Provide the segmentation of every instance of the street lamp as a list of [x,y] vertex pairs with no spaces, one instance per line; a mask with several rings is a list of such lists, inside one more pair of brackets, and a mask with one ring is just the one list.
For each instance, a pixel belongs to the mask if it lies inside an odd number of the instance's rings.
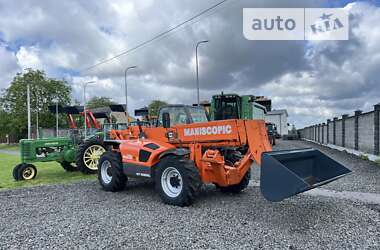
[[130,66],[125,69],[125,102],[126,106],[125,109],[127,121],[127,126],[129,125],[129,121],[128,106],[128,101],[127,97],[128,99],[127,83],[127,74],[128,70],[133,69],[138,67],[136,66]]
[[55,106],[56,120],[56,137],[59,137],[59,100],[58,96],[51,101],[55,102]]
[[85,82],[83,85],[83,95],[84,107],[83,112],[84,110],[84,136],[86,139],[87,135],[87,120],[86,103],[86,89],[87,85],[92,84],[96,83],[94,82],[96,81],[88,81],[90,82]]
[[196,45],[196,72],[197,94],[197,105],[200,106],[200,101],[199,84],[199,78],[198,61],[198,46],[203,43],[207,43],[210,41],[208,40],[202,40],[204,41],[199,41]]

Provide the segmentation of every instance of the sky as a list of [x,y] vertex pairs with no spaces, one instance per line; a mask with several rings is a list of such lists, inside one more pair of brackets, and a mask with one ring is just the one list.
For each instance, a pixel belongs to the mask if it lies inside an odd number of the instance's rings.
[[[231,0],[187,26],[179,29],[167,36],[124,56],[89,70],[86,68],[131,48],[174,26],[221,0],[100,0],[96,1],[74,0],[57,1],[45,0],[22,0],[18,1],[0,0],[0,89],[7,88],[15,74],[28,67],[44,70],[49,77],[64,79],[72,86],[74,99],[82,102],[82,82],[96,80],[96,84],[87,88],[87,97],[104,96],[112,98],[115,102],[124,103],[124,69],[135,64],[139,67],[128,72],[128,93],[129,111],[146,106],[153,100],[158,99],[173,103],[196,104],[195,45],[199,40],[211,40],[199,47],[199,74],[201,90],[201,100],[209,100],[213,94],[228,93],[263,95],[272,99],[273,109],[288,109],[289,122],[300,128],[312,124],[324,122],[328,119],[359,109],[369,111],[380,101],[379,80],[378,74],[380,67],[380,10],[376,1],[347,1],[235,0]],[[244,38],[242,30],[242,9],[251,7],[270,8],[343,7],[350,12],[350,39],[346,41],[251,41]]]

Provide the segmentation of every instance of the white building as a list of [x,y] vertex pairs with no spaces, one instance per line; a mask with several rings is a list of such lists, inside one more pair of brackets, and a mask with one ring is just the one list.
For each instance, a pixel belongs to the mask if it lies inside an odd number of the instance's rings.
[[272,123],[276,125],[278,134],[282,135],[280,136],[287,135],[288,135],[288,122],[287,117],[288,119],[288,113],[286,109],[282,109],[280,110],[274,110],[267,112],[266,116],[265,117],[266,122],[268,122]]
[[265,116],[267,112],[267,110],[264,106],[259,104],[255,102],[253,102],[252,109],[252,119],[255,120],[265,120]]

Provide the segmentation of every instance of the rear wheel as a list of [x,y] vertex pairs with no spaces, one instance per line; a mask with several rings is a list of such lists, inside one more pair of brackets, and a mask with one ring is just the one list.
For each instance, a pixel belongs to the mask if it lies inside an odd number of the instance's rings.
[[162,159],[157,168],[155,174],[155,181],[156,189],[164,203],[172,205],[181,206],[187,206],[192,204],[202,185],[202,182],[198,170],[194,164],[194,162],[185,158],[173,155],[169,155]]
[[104,190],[109,191],[115,192],[124,189],[125,185],[127,181],[127,176],[125,176],[123,172],[121,158],[119,153],[113,152],[105,152],[101,157],[99,161],[98,179],[101,185]]
[[106,151],[105,147],[100,139],[96,138],[94,138],[86,141],[78,146],[78,149],[76,155],[76,165],[80,171],[86,174],[93,174],[97,172],[98,168],[98,162],[102,154]]
[[31,180],[35,178],[37,174],[37,170],[35,166],[31,164],[23,163],[16,166],[13,171],[13,175],[16,181],[27,180]]
[[78,169],[75,165],[68,162],[66,161],[64,161],[60,163],[63,169],[68,172],[73,172],[78,170]]

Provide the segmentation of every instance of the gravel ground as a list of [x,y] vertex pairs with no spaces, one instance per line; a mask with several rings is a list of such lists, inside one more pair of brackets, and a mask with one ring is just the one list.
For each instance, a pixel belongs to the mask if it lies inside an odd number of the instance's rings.
[[[132,181],[122,193],[107,193],[101,190],[97,182],[89,181],[68,185],[45,186],[25,189],[19,189],[0,192],[0,249],[82,248],[169,248],[174,249],[191,248],[204,249],[208,248],[227,249],[243,248],[248,249],[260,248],[273,249],[277,248],[302,249],[380,249],[380,206],[339,199],[304,195],[291,198],[279,203],[270,203],[262,197],[258,187],[250,186],[240,195],[228,195],[220,193],[211,185],[204,188],[195,204],[186,208],[175,207],[162,204],[151,183],[142,181]],[[377,191],[379,182],[373,182],[369,175],[375,175],[380,181],[380,171],[376,170],[370,171],[373,166],[367,162],[355,159],[351,161],[341,153],[327,151],[338,159],[347,160],[349,168],[355,171],[355,176],[364,174],[360,177],[347,177],[340,180],[341,185],[355,191]],[[311,145],[303,142],[280,142],[277,148],[302,147]],[[328,189],[342,189],[336,184],[329,184]],[[360,171],[361,166],[366,170]]]

